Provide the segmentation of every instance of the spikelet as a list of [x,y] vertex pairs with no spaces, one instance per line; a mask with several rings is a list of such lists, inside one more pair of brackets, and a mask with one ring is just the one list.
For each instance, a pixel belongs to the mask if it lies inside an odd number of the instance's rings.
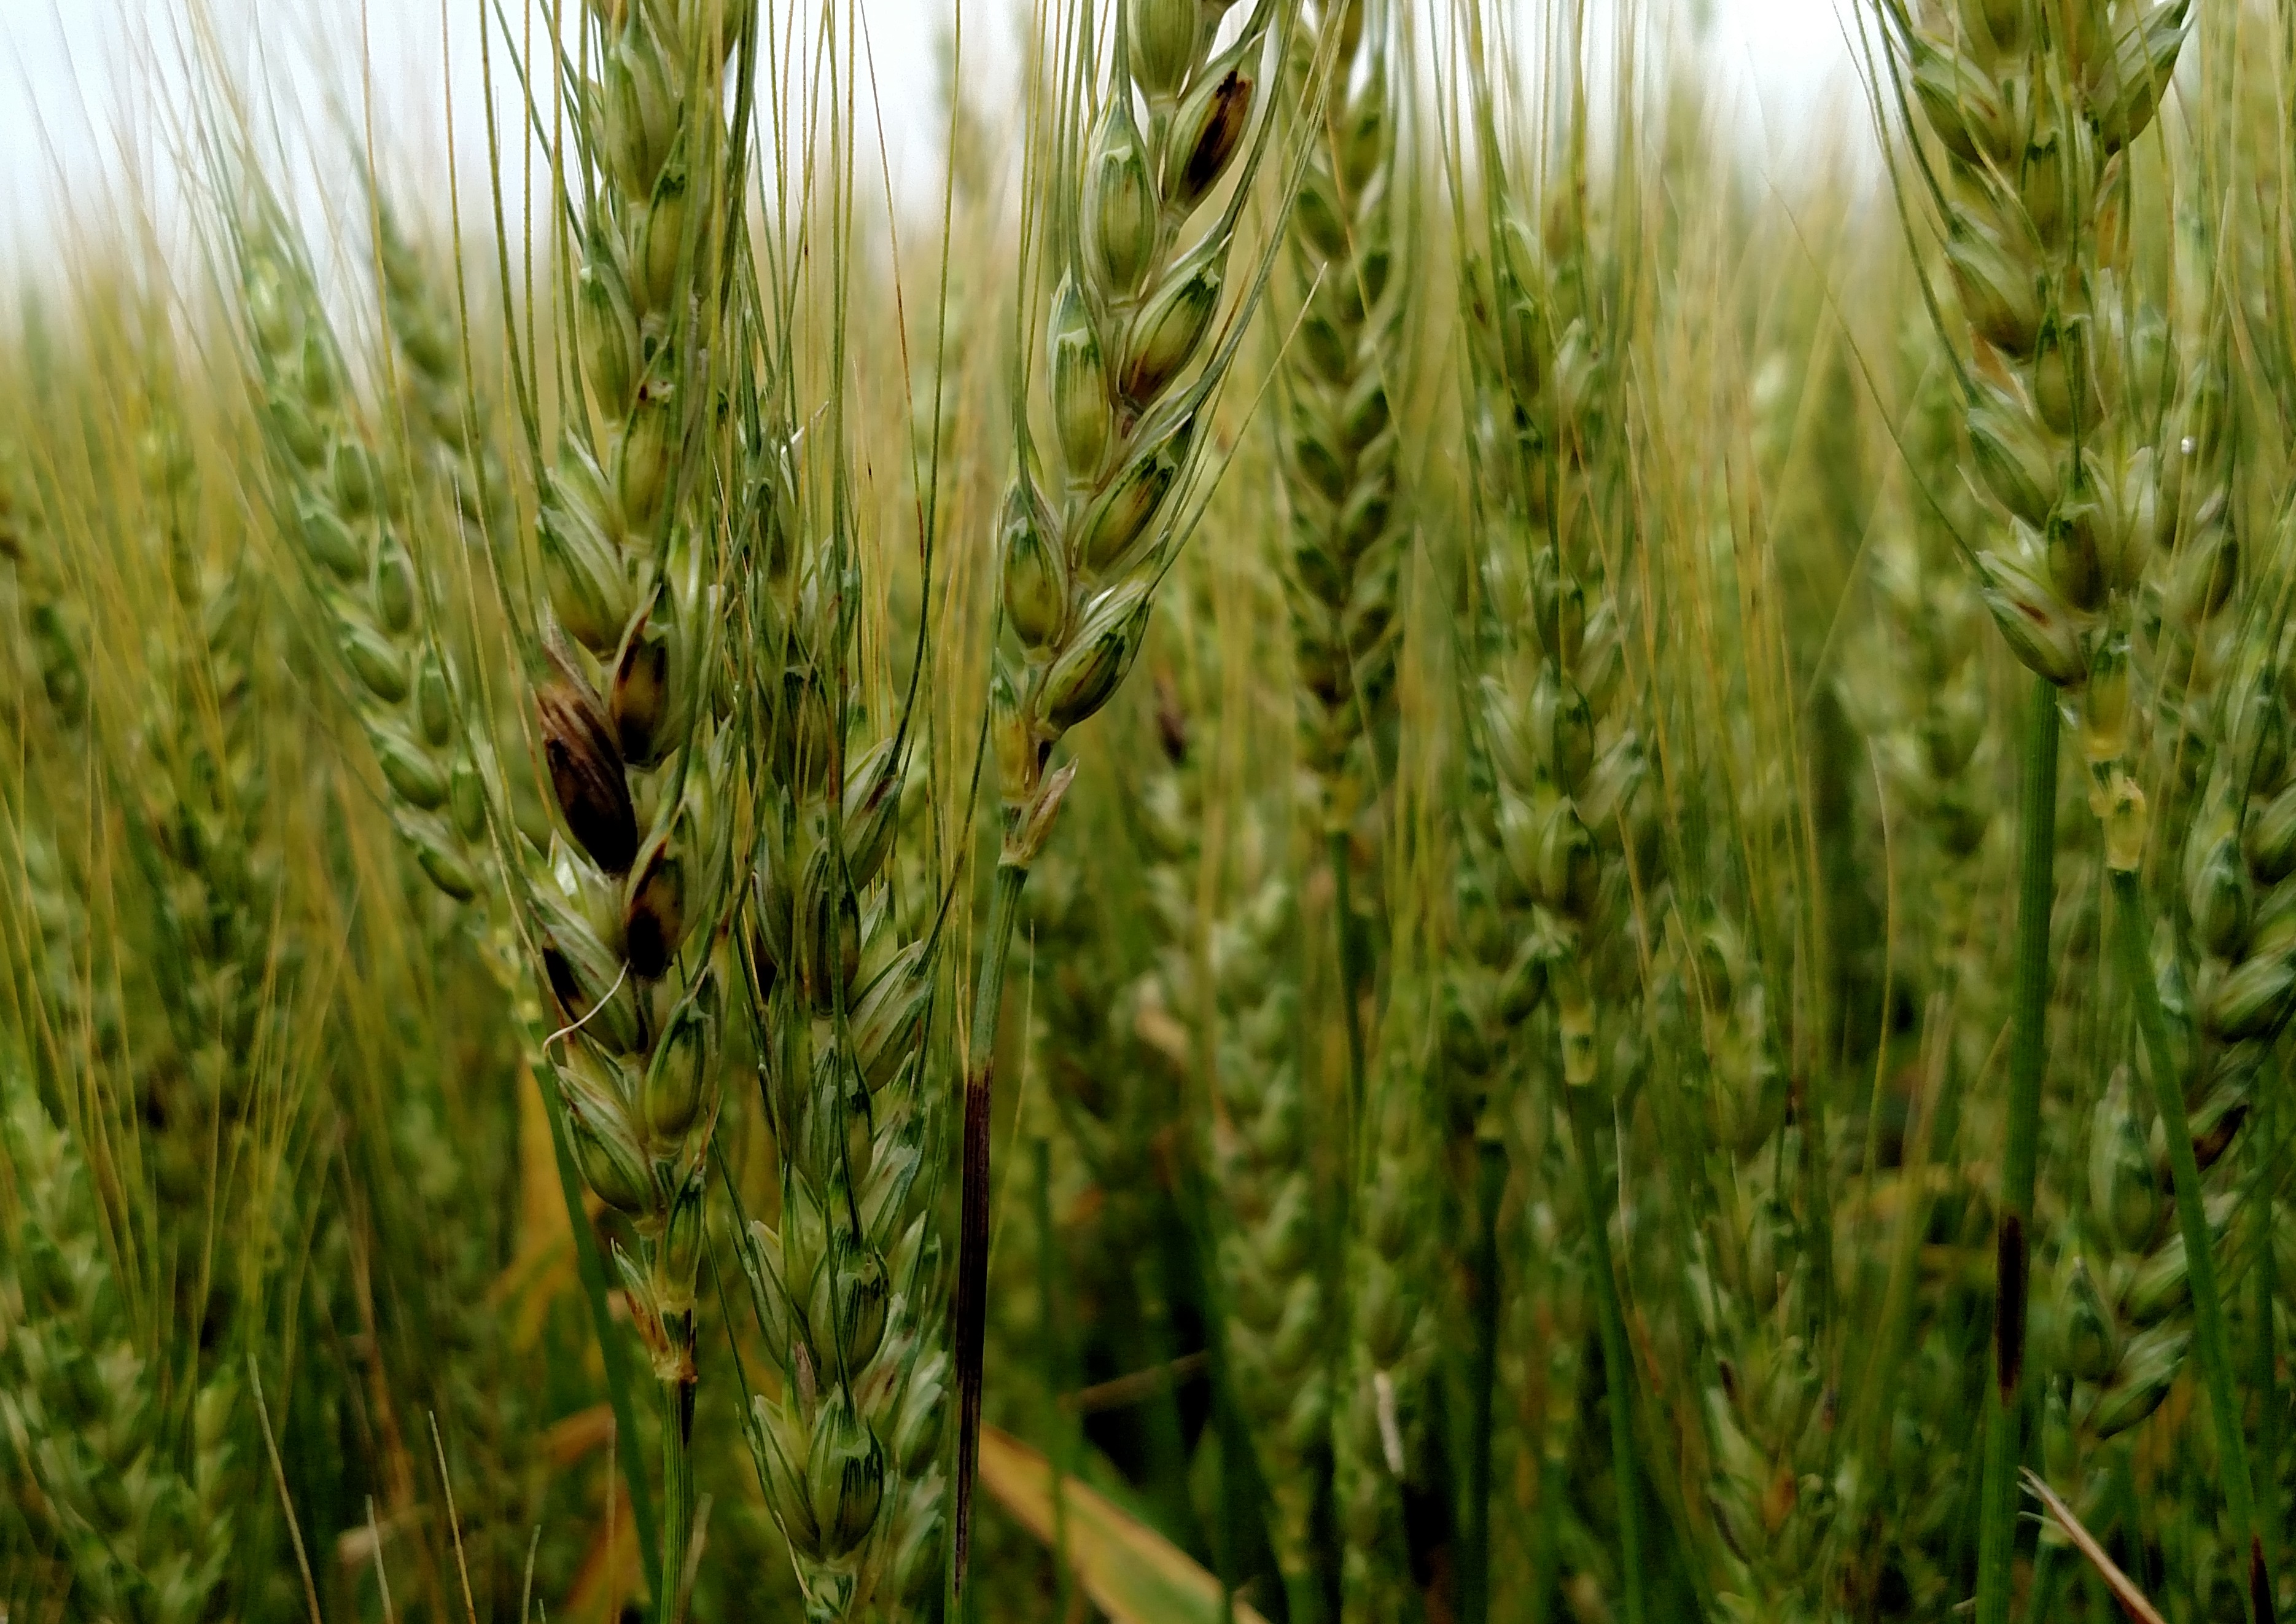
[[[1254,274],[1243,296],[1227,297],[1237,226],[1271,129],[1259,94],[1275,20],[1291,16],[1293,0],[1255,0],[1226,45],[1229,0],[1139,0],[1119,6],[1111,70],[1099,71],[1094,7],[1077,6],[1058,58],[1055,128],[1032,132],[1046,195],[1033,201],[1052,225],[1037,241],[1054,291],[1046,335],[1050,465],[1041,467],[1025,407],[1016,422],[1017,465],[1002,504],[997,560],[1006,638],[994,655],[990,725],[1005,823],[965,1077],[960,1251],[955,1309],[958,1427],[952,1579],[960,1595],[966,1578],[978,1447],[988,1241],[988,1140],[996,1022],[1013,913],[1030,865],[1049,838],[1078,764],[1053,759],[1065,734],[1103,709],[1121,685],[1145,639],[1155,588],[1187,533],[1186,515],[1214,406],[1265,278]],[[1225,185],[1231,195],[1214,213],[1207,208]]]
[[719,1046],[728,991],[711,957],[736,894],[730,877],[737,745],[720,712],[717,639],[727,526],[714,504],[715,436],[703,408],[718,380],[719,275],[729,237],[734,154],[746,135],[723,115],[730,60],[747,30],[742,7],[708,0],[660,0],[655,4],[589,7],[561,66],[593,74],[577,107],[584,204],[568,224],[569,341],[580,385],[551,466],[538,470],[535,542],[545,603],[523,629],[534,750],[559,814],[546,849],[514,845],[522,930],[554,1002],[564,1046],[553,1052],[578,1163],[593,1190],[632,1221],[641,1256],[615,1248],[613,1262],[664,1397],[670,1471],[660,1560],[681,1573],[691,1507],[681,1467],[693,1412],[695,1300],[706,1208],[706,1153],[720,1103]]
[[1708,1472],[1702,1489],[1727,1568],[1722,1603],[1727,1617],[1745,1620],[1824,1616],[1824,1552],[1837,1537],[1843,1504],[1836,1481],[1835,1401],[1812,1333],[1833,1260],[1812,1245],[1796,1208],[1810,1125],[1788,1110],[1786,1076],[1767,980],[1751,943],[1726,911],[1718,909],[1667,941],[1658,1002],[1689,1029],[1669,1033],[1669,1047],[1704,1084],[1705,1140],[1714,1169],[1713,1202],[1682,1250],[1702,1359],[1698,1406]]
[[1390,716],[1398,635],[1395,613],[1403,517],[1397,484],[1401,434],[1390,404],[1399,376],[1406,277],[1394,274],[1398,107],[1390,78],[1395,18],[1372,0],[1325,0],[1306,11],[1293,44],[1293,78],[1305,86],[1322,51],[1334,50],[1336,86],[1309,141],[1308,160],[1290,225],[1289,258],[1303,307],[1283,369],[1281,434],[1291,530],[1289,582],[1297,661],[1302,764],[1316,777],[1330,828],[1348,829],[1377,774],[1367,759]]
[[[2253,1226],[2239,1223],[2241,1159],[2232,1153],[2260,1087],[2269,1086],[2270,1053],[2296,1008],[2296,841],[2288,837],[2296,783],[2288,741],[2295,646],[2285,628],[2254,622],[2229,656],[2202,738],[2218,741],[2177,864],[2183,928],[2161,939],[2172,951],[2157,970],[2160,996],[2173,1021],[2185,1103],[2220,1279],[2237,1278],[2255,1243]],[[2088,1116],[2085,1221],[2066,1248],[2052,1304],[2060,1354],[2075,1383],[2066,1419],[2077,1444],[2091,1447],[2136,1427],[2158,1407],[2187,1365],[2194,1334],[2184,1238],[2177,1222],[2169,1162],[2127,1065],[2118,1068]],[[2103,1492],[2101,1465],[2085,1487]]]
[[505,471],[489,439],[486,404],[464,368],[459,319],[445,300],[432,269],[406,234],[396,212],[371,181],[382,308],[399,373],[401,427],[418,460],[429,463],[444,480],[463,519],[498,545],[508,545],[515,521]]
[[[1538,918],[1548,938],[1547,991],[1561,1015],[1565,1083],[1580,1087],[1595,1078],[1596,1004],[1630,995],[1639,982],[1627,936],[1630,857],[1644,887],[1656,882],[1642,697],[1626,667],[1631,609],[1611,571],[1609,504],[1600,309],[1575,308],[1569,290],[1586,285],[1584,269],[1562,275],[1517,217],[1497,221],[1487,258],[1469,264],[1466,317],[1477,381],[1474,430],[1492,492],[1481,542],[1480,677],[1474,719],[1494,788],[1488,823],[1477,833],[1497,864],[1489,890],[1500,906]],[[1562,252],[1572,258],[1588,251],[1574,227],[1564,234]]]
[[1406,1499],[1427,1492],[1431,1383],[1439,1346],[1434,1245],[1439,1145],[1423,1088],[1434,1038],[1410,969],[1401,972],[1365,1103],[1346,1254],[1348,1295],[1345,1345],[1335,1364],[1331,1422],[1334,1512],[1341,1548],[1342,1620],[1374,1624],[1422,1604],[1410,1570]]
[[1993,515],[1970,545],[1982,596],[2013,652],[2033,671],[2080,697],[2098,809],[2122,805],[2127,682],[2136,589],[2152,569],[2177,504],[2170,486],[2178,447],[2152,438],[2161,416],[2146,407],[2143,323],[2129,281],[2124,223],[2135,203],[2127,148],[2151,123],[2173,73],[2187,26],[2185,0],[2125,0],[2005,22],[1980,0],[1964,0],[1923,24],[1898,0],[1883,0],[1894,70],[1944,152],[1942,258],[1965,327],[1956,332],[1974,483],[1990,500]]
[[434,595],[423,578],[419,537],[411,538],[374,441],[357,420],[350,380],[306,264],[275,211],[259,204],[242,224],[241,273],[248,337],[270,455],[275,521],[324,618],[319,632],[390,794],[395,823],[433,885],[457,902],[473,902],[488,886],[485,796],[479,761],[465,734],[458,683],[430,619]]
[[[174,396],[156,384],[138,451],[140,510],[122,542],[164,571],[172,586],[172,611],[149,627],[132,771],[140,823],[161,871],[152,874],[152,932],[145,970],[158,987],[176,1052],[142,1061],[144,1118],[158,1128],[154,1150],[162,1186],[193,1210],[202,1198],[216,1136],[231,1141],[248,1120],[256,1056],[276,1033],[266,1029],[274,981],[291,972],[299,940],[281,916],[283,857],[273,797],[291,777],[291,763],[268,729],[263,673],[275,647],[261,622],[266,585],[245,536],[227,522],[212,537],[201,510],[201,473]],[[201,1238],[187,1232],[177,1243],[193,1252]]]
[[[1962,1001],[1985,998],[1990,984],[1982,960],[1970,964],[1972,915],[1983,899],[1978,871],[2003,800],[2004,754],[1985,644],[1989,618],[1974,583],[1954,553],[1954,537],[1977,524],[1980,500],[1957,473],[1959,409],[1943,366],[1923,366],[1931,336],[1908,324],[1904,350],[1909,369],[1918,375],[1903,444],[1923,489],[1908,494],[1877,528],[1871,570],[1875,612],[1834,684],[1844,711],[1860,734],[1874,742],[1887,795],[1890,830],[1912,882],[1900,890],[1936,899],[1934,906],[1900,910],[1900,931],[1914,942],[1905,964],[1924,987],[1948,988]],[[1957,1024],[1975,1042],[1982,1018]],[[1974,1067],[1983,1054],[1965,1054],[1955,1062]]]
[[[1574,131],[1554,176],[1542,232],[1509,182],[1504,152],[1486,150],[1488,210],[1463,254],[1460,291],[1470,447],[1475,470],[1468,653],[1460,674],[1468,746],[1453,808],[1454,926],[1443,943],[1447,1050],[1456,1054],[1454,1115],[1484,1141],[1502,1146],[1530,1013],[1543,1010],[1554,1024],[1538,1029],[1556,1064],[1538,1070],[1562,1085],[1546,1098],[1569,1119],[1593,1267],[1587,1275],[1612,1385],[1630,1388],[1619,1278],[1609,1252],[1605,1124],[1639,1051],[1644,920],[1656,917],[1664,874],[1645,742],[1653,728],[1647,680],[1632,668],[1637,514],[1624,495],[1626,406],[1618,358],[1628,340],[1619,322],[1636,269],[1601,240],[1599,211],[1587,199],[1583,137]],[[1644,1582],[1639,1516],[1625,1467],[1613,1464],[1624,1600],[1635,1617]],[[1611,1392],[1620,1416],[1631,1412],[1632,1390]],[[1631,1423],[1614,1419],[1614,1457]]]
[[750,744],[759,830],[740,939],[758,1042],[758,1079],[780,1161],[779,1226],[752,1220],[735,1238],[754,1306],[783,1371],[779,1398],[755,1397],[744,1428],[769,1509],[787,1538],[812,1619],[896,1616],[937,1583],[946,1482],[938,1460],[947,1390],[941,1243],[930,1209],[945,1135],[936,1101],[947,1084],[925,1038],[940,982],[932,904],[943,887],[904,824],[927,802],[925,775],[909,771],[916,734],[903,726],[866,742],[857,733],[869,693],[848,594],[861,568],[847,529],[809,508],[787,437],[767,433],[750,449],[765,542],[750,604],[762,701]]
[[[1324,1192],[1314,1164],[1309,1060],[1299,1042],[1298,901],[1276,856],[1275,834],[1255,815],[1229,837],[1230,851],[1207,853],[1204,834],[1212,763],[1173,685],[1160,682],[1156,719],[1161,758],[1139,797],[1153,858],[1147,878],[1160,938],[1152,1006],[1185,1034],[1184,1076],[1206,1069],[1199,1140],[1212,1245],[1213,1288],[1227,1374],[1272,1505],[1270,1545],[1295,1609],[1320,1610],[1324,1557],[1315,1514],[1328,1469],[1332,1333],[1338,1323],[1329,1303]],[[1223,857],[1208,916],[1204,865]]]
[[[50,1120],[29,1080],[11,1065],[0,1079],[7,1167],[21,1208],[11,1215],[0,1266],[0,1300],[10,1332],[0,1349],[0,1433],[12,1465],[6,1480],[15,1517],[0,1521],[0,1581],[12,1595],[44,1566],[50,1596],[70,1595],[78,1617],[149,1619],[158,1624],[198,1624],[224,1597],[235,1516],[226,1486],[231,1456],[232,1383],[213,1378],[192,1399],[189,1426],[177,1426],[165,1409],[152,1349],[138,1348],[130,1335],[127,1302],[115,1280],[91,1181],[77,1145]],[[14,1544],[17,1527],[33,1534],[33,1546]]]
[[[1153,589],[1185,533],[1181,524],[1210,415],[1255,293],[1231,297],[1250,267],[1229,263],[1249,182],[1265,146],[1264,74],[1281,0],[1255,0],[1229,45],[1220,26],[1233,1],[1140,0],[1127,6],[1108,82],[1082,86],[1075,128],[1062,132],[1062,152],[1075,154],[1076,172],[1056,177],[1054,219],[1070,224],[1048,248],[1056,283],[1045,335],[1050,440],[1041,459],[1026,435],[1003,511],[999,546],[1005,619],[1018,638],[1019,657],[1000,663],[995,730],[1007,816],[1003,862],[1024,870],[1048,837],[1068,777],[1051,765],[1060,738],[1103,707],[1128,672],[1146,632]],[[1211,206],[1232,176],[1228,201]]]
[[303,940],[286,908],[282,830],[300,779],[291,740],[273,729],[280,651],[266,623],[264,579],[243,529],[214,502],[189,430],[185,378],[162,347],[126,344],[107,379],[121,433],[87,439],[67,467],[95,475],[55,508],[54,542],[70,562],[78,615],[98,616],[97,594],[126,595],[135,609],[90,655],[86,729],[56,729],[106,781],[83,802],[45,805],[22,829],[32,917],[59,954],[29,979],[44,1008],[26,1034],[29,1051],[57,1082],[101,1066],[144,1127],[133,1157],[164,1203],[148,1240],[169,1308],[186,1323],[228,1330],[237,1279],[208,1275],[209,1203],[226,1207],[238,1193],[219,1173],[243,1153],[253,1115],[258,1058],[280,1033],[281,990],[293,978]]
[[21,627],[31,668],[48,706],[68,725],[76,725],[84,716],[87,701],[86,678],[70,619],[70,600],[58,572],[58,560],[50,555],[52,532],[39,513],[32,481],[12,444],[0,445],[0,561],[8,565],[13,596],[13,620]]
[[[414,532],[400,477],[357,421],[350,381],[275,204],[260,202],[240,225],[241,273],[285,529],[334,632],[339,660],[406,836],[432,881],[457,899],[506,898],[543,997],[531,1036],[554,1074],[577,1170],[603,1202],[628,1218],[637,1255],[615,1245],[611,1266],[664,1396],[666,1482],[661,1562],[682,1576],[693,1505],[686,1455],[693,1409],[695,1297],[706,1210],[706,1154],[718,1107],[723,977],[711,963],[736,892],[729,881],[737,750],[726,724],[717,632],[728,525],[712,506],[715,431],[703,408],[712,393],[734,160],[746,135],[726,119],[727,59],[748,33],[742,7],[709,0],[588,7],[556,64],[578,86],[568,164],[580,201],[565,236],[574,389],[551,465],[535,470],[534,603],[508,603],[522,667],[476,690],[521,693],[528,760],[496,763],[433,619],[445,537]],[[450,330],[388,228],[378,246],[385,315],[409,374],[428,456],[455,446],[489,530],[504,528],[492,470],[462,435],[469,396]],[[529,767],[556,801],[553,819],[525,819],[514,785]],[[504,558],[526,554],[523,540],[495,535]]]

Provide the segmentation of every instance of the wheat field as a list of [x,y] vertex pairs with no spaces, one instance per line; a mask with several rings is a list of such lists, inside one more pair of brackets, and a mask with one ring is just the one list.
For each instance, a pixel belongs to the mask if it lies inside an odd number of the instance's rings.
[[411,114],[445,162],[407,162],[383,130],[357,14],[314,79],[266,71],[200,0],[148,32],[149,141],[110,183],[69,194],[0,316],[0,1612],[7,1624],[1046,1620],[1046,1624],[1859,1624],[1877,1620],[2263,1621],[2296,1614],[2296,23],[2263,0],[1841,0],[1835,22],[1860,82],[1791,162],[1756,158],[1701,8],[1642,0],[1046,0],[951,13],[933,104],[901,110],[936,167],[896,182],[868,9],[849,0],[573,0],[441,9],[467,60]]

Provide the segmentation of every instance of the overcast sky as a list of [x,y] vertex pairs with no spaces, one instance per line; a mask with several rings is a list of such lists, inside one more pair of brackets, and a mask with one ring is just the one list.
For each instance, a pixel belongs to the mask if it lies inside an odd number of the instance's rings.
[[[193,78],[182,66],[195,48],[190,17],[215,17],[215,50],[276,101],[276,125],[303,134],[357,127],[357,86],[373,85],[376,147],[402,184],[417,176],[440,214],[449,133],[439,111],[453,89],[455,152],[466,190],[486,173],[478,23],[486,0],[207,0],[195,10],[190,0],[0,0],[0,273],[38,272],[60,217],[87,217],[94,200],[119,193],[107,184],[128,167],[168,168],[154,158],[176,142]],[[1710,75],[1730,89],[1751,149],[1791,164],[1814,119],[1855,105],[1857,85],[1834,0],[1715,0]],[[958,0],[863,0],[896,191],[931,185],[939,168],[938,58]],[[993,84],[1013,58],[1013,0],[964,0],[967,60]],[[504,114],[514,113],[514,86],[496,58]],[[1645,0],[1653,13],[1689,0]],[[521,0],[504,0],[502,9],[517,18]]]

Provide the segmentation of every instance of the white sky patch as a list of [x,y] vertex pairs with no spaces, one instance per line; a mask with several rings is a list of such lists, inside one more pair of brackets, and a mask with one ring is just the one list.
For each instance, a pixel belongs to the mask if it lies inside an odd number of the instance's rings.
[[[181,243],[180,199],[168,179],[196,129],[196,97],[214,77],[191,66],[204,52],[266,98],[250,120],[299,174],[292,193],[320,238],[362,235],[340,216],[359,203],[351,179],[369,135],[392,191],[434,227],[445,224],[450,138],[466,231],[491,214],[480,30],[492,0],[0,0],[0,277],[39,277],[59,270],[58,239],[70,225],[97,226],[136,190],[122,183],[140,174],[171,242]],[[1711,0],[1700,55],[1718,112],[1756,159],[1784,172],[1806,160],[1816,144],[1865,137],[1862,96],[1838,0]],[[866,0],[862,7],[893,194],[906,202],[930,201],[939,177],[947,112],[941,87],[955,0]],[[964,22],[965,77],[993,111],[1013,82],[1021,13],[1013,0],[967,0]],[[512,62],[497,35],[493,62],[498,128],[505,143],[519,143],[525,116]],[[1644,0],[1652,22],[1685,40],[1701,9],[1696,0]],[[525,215],[523,145],[513,145],[505,210]],[[527,0],[499,0],[521,44],[529,23]],[[538,55],[544,24],[538,4],[530,22]],[[872,138],[859,156],[873,169],[880,160]],[[873,137],[875,113],[864,108],[862,130]],[[547,176],[537,154],[534,183],[539,193]]]

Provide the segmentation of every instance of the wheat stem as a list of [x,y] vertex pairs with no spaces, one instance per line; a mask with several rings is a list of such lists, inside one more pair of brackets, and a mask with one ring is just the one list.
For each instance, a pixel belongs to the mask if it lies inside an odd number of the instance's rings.
[[1597,1140],[1611,1126],[1603,1120],[1600,1100],[1593,1086],[1565,1084],[1573,1146],[1578,1169],[1590,1252],[1590,1279],[1596,1300],[1598,1325],[1610,1415],[1610,1439],[1618,1510],[1621,1609],[1625,1624],[1644,1624],[1647,1618],[1644,1544],[1633,1416],[1634,1373],[1616,1270],[1610,1245],[1609,1216],[1617,1204],[1602,1167]]
[[1471,1259],[1474,1340],[1470,1369],[1469,1439],[1465,1545],[1460,1564],[1460,1617],[1463,1624],[1485,1624],[1489,1613],[1493,1408],[1496,1376],[1501,1279],[1497,1251],[1497,1218],[1508,1169],[1505,1143],[1494,1136],[1479,1136],[1476,1142],[1476,1226]]
[[983,956],[979,970],[964,1079],[958,1272],[955,1304],[955,1368],[959,1409],[955,1491],[948,1563],[949,1598],[952,1609],[964,1598],[978,1459],[985,1339],[993,1071],[1004,978],[1028,868],[1013,863],[999,863],[993,882]]
[[1610,1469],[1619,1489],[1619,1591],[1625,1624],[1643,1624],[1649,1613],[1644,1603],[1644,1545],[1642,1541],[1642,1482],[1635,1464],[1635,1358],[1626,1339],[1626,1310],[1619,1299],[1619,1273],[1610,1252],[1610,1211],[1614,1205],[1595,1142],[1605,1128],[1592,1087],[1563,1083],[1563,1094],[1570,1102],[1570,1145],[1579,1170],[1579,1195],[1587,1205],[1587,1248],[1591,1253],[1591,1279],[1603,1349],[1603,1385],[1610,1398]]
[[[2259,1153],[2252,1218],[2259,1238],[2253,1291],[2254,1384],[2259,1398],[2260,1419],[2257,1444],[2258,1521],[2265,1532],[2265,1555],[2274,1571],[2284,1568],[2286,1556],[2286,1526],[2278,1514],[2277,1487],[2284,1411],[2277,1381],[2274,1314],[2278,1285],[2274,1235],[2273,1178],[2276,1152],[2274,1089],[2268,1087],[2257,1091],[2255,1140]],[[2285,1087],[2284,1069],[2279,1082]]]
[[634,1383],[626,1337],[614,1325],[605,1267],[581,1193],[581,1178],[568,1135],[564,1103],[550,1068],[540,1067],[534,1073],[545,1103],[559,1185],[576,1253],[576,1263],[594,1333],[599,1342],[609,1400],[621,1447],[615,1451],[637,1530],[645,1571],[660,1573],[658,1532],[646,1472],[635,1445],[638,1436],[630,1395]]
[[1995,1382],[1988,1383],[1976,1616],[1980,1624],[2007,1624],[2012,1553],[2016,1535],[2019,1410],[2023,1394],[2028,1239],[2035,1185],[2049,984],[2049,926],[2054,891],[2054,867],[2059,718],[2057,686],[2045,677],[2036,677],[2030,685],[2021,778],[2021,838],[2007,1142],[1997,1241],[1997,1300],[1995,1310]]
[[657,1616],[668,1624],[680,1624],[686,1603],[686,1554],[693,1525],[694,1483],[691,1446],[695,1384],[690,1378],[660,1382],[663,1408],[663,1439],[664,1501],[660,1538],[654,1571],[661,1577],[656,1600]]
[[[2115,949],[2144,1046],[2168,1146],[2177,1212],[2185,1244],[2198,1353],[2218,1437],[2222,1491],[2235,1551],[2249,1546],[2251,1570],[2263,1568],[2264,1562],[2224,1310],[2217,1278],[2214,1250],[2184,1092],[2150,963],[2150,912],[2135,869],[2114,869],[2112,884],[2115,919]],[[2255,1595],[2243,1590],[2243,1607],[2251,1624],[2256,1624]]]
[[1040,1136],[1032,1141],[1034,1217],[1037,1243],[1037,1284],[1042,1330],[1041,1343],[1043,1394],[1049,1432],[1055,1617],[1067,1618],[1070,1608],[1070,1555],[1069,1547],[1066,1480],[1076,1474],[1073,1422],[1062,1413],[1058,1396],[1070,1390],[1073,1381],[1059,1303],[1059,1253],[1053,1218],[1050,1143]]
[[[1349,1125],[1359,1129],[1365,1102],[1365,1058],[1357,976],[1357,947],[1352,928],[1352,897],[1348,833],[1343,830],[1333,830],[1329,837],[1330,866],[1333,876],[1334,932],[1349,1062]],[[1346,1148],[1352,1165],[1353,1147],[1351,1142]]]

